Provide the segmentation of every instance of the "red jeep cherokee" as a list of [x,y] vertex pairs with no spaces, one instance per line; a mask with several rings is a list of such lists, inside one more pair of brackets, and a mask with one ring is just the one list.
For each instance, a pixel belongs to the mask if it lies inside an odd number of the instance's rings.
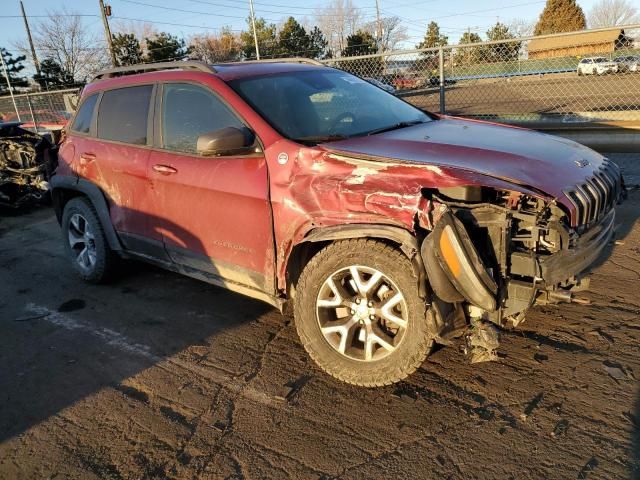
[[306,350],[322,369],[342,381],[370,387],[399,381],[421,365],[435,342],[445,343],[469,327],[517,325],[535,302],[570,301],[574,291],[586,288],[585,275],[613,236],[614,206],[625,190],[618,167],[597,153],[574,142],[518,128],[437,116],[424,112],[349,73],[304,60],[216,65],[188,62],[123,67],[102,72],[86,88],[59,152],[59,167],[51,182],[55,208],[63,230],[65,247],[77,272],[89,282],[106,280],[119,257],[140,259],[268,302],[282,310],[292,303],[297,331]]

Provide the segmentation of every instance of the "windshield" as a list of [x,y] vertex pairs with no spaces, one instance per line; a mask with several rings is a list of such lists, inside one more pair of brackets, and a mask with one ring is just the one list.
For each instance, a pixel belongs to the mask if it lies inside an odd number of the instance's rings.
[[596,58],[593,60],[595,64],[596,63],[604,63],[608,62],[608,60],[604,58],[600,57],[602,58]]
[[430,117],[416,108],[373,85],[348,73],[327,68],[322,70],[301,71],[238,79],[228,83],[232,88],[280,133],[286,137],[299,142],[311,144],[370,134],[430,121]]

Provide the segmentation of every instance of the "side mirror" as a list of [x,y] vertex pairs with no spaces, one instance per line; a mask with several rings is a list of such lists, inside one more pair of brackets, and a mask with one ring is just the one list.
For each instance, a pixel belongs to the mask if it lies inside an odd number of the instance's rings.
[[248,153],[255,143],[255,135],[252,131],[245,127],[240,128],[232,127],[227,127],[200,135],[197,140],[197,152],[202,155],[209,156],[230,155]]

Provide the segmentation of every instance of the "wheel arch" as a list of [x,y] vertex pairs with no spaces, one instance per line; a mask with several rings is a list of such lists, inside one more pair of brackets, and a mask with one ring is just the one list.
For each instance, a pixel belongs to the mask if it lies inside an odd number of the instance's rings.
[[94,184],[84,179],[72,176],[60,175],[55,175],[50,180],[54,212],[60,224],[65,205],[73,198],[81,196],[86,198],[90,201],[96,212],[110,247],[113,251],[122,251],[123,249],[119,239],[111,221],[107,202],[103,192]]
[[426,271],[420,253],[420,241],[409,230],[396,226],[380,224],[345,224],[312,229],[293,247],[288,257],[286,267],[287,292],[294,291],[301,273],[306,265],[322,248],[331,243],[343,240],[361,238],[367,238],[384,241],[395,247],[410,260],[419,279],[419,291],[422,298],[426,298],[427,293],[426,282]]

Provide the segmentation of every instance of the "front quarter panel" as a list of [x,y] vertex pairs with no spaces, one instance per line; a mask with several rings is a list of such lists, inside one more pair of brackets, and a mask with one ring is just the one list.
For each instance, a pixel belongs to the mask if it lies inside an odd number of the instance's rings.
[[[513,185],[498,179],[468,171],[430,165],[368,160],[336,155],[320,148],[305,148],[285,139],[272,145],[266,152],[270,166],[272,207],[274,216],[278,279],[278,287],[283,291],[286,287],[285,271],[293,247],[304,240],[310,231],[338,225],[357,224],[396,226],[413,233],[420,216],[426,211],[427,202],[422,189],[477,185],[513,190]],[[429,218],[421,218],[422,224],[428,224]],[[538,195],[523,188],[524,193]]]

